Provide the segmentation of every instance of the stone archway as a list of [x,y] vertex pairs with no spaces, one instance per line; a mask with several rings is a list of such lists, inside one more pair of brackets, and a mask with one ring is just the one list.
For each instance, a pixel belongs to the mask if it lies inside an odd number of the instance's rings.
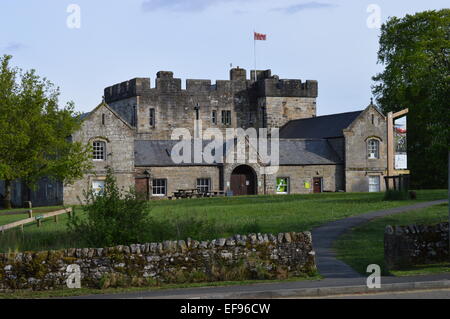
[[247,165],[240,165],[235,168],[232,172],[230,178],[230,187],[233,192],[233,196],[246,195],[257,195],[257,176],[253,168]]

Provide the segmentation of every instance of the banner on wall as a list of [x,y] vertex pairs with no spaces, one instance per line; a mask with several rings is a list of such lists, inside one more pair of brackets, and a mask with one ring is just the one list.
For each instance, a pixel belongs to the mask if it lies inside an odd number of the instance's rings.
[[408,117],[404,116],[399,118],[394,121],[394,146],[395,154],[394,165],[395,169],[400,170],[407,169],[407,124],[406,119]]

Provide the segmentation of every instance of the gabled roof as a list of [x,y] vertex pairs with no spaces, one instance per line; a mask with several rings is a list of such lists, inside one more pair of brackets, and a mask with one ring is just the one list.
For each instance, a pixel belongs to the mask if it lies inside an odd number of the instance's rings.
[[279,133],[279,137],[284,139],[289,138],[311,138],[315,139],[339,137],[343,137],[343,129],[347,128],[364,110],[359,111],[348,112],[315,117],[290,121],[281,128]]
[[[316,165],[341,164],[342,162],[337,154],[325,139],[279,139],[279,151],[280,155],[279,162],[280,165]],[[135,166],[141,167],[144,166],[176,166],[199,165],[218,165],[218,163],[208,164],[204,162],[195,164],[192,159],[192,164],[178,164],[173,162],[170,155],[173,146],[180,141],[172,140],[135,140]],[[203,141],[203,146],[208,144],[212,141]],[[268,153],[271,153],[269,142]]]
[[87,119],[99,109],[103,106],[107,109],[117,118],[127,126],[128,128],[133,129],[133,127],[126,121],[113,109],[104,101],[101,102],[101,103],[90,112],[85,113],[81,114],[80,119],[81,120],[83,121]]

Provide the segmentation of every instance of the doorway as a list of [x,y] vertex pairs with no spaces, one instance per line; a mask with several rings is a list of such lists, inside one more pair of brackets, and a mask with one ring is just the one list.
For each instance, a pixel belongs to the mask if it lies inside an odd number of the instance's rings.
[[322,191],[322,184],[323,178],[321,177],[314,177],[313,180],[313,192],[316,193],[321,193]]
[[256,187],[257,179],[256,174],[250,166],[246,165],[240,165],[234,169],[231,175],[230,180],[230,187],[232,191],[234,196],[247,195],[256,195]]
[[149,200],[149,182],[148,178],[144,177],[136,177],[135,180],[135,187],[136,195],[141,199]]

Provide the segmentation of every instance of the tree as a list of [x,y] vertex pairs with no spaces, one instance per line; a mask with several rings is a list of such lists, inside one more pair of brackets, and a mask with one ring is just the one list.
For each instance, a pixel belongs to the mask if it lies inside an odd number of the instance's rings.
[[450,45],[450,8],[437,11],[428,11],[407,15],[403,18],[392,17],[381,27],[380,46],[378,53],[378,62],[385,66],[384,71],[372,78],[376,83],[373,87],[373,92],[384,113],[391,111],[395,112],[405,108],[409,108],[408,119],[408,160],[411,173],[411,183],[413,187],[428,188],[441,188],[447,186],[447,154],[449,150],[450,122],[450,73],[449,57]]
[[[69,231],[91,247],[105,247],[122,244],[123,245],[145,242],[149,235],[149,230],[153,229],[152,224],[152,220],[149,215],[149,206],[148,201],[141,199],[133,190],[127,191],[120,190],[113,172],[109,167],[107,174],[104,188],[100,193],[95,193],[93,189],[89,189],[84,192],[85,198],[82,208],[86,213],[86,216],[80,217],[76,215],[69,220],[68,227]],[[158,224],[159,228],[164,227]]]
[[5,180],[4,208],[11,208],[11,183],[18,178],[30,187],[34,187],[39,179],[45,176],[68,183],[82,176],[84,171],[90,168],[89,155],[89,147],[70,140],[71,134],[80,128],[81,122],[79,116],[74,110],[74,105],[71,101],[63,108],[58,107],[59,88],[55,88],[53,84],[45,78],[41,79],[33,70],[24,72],[9,65],[12,56],[4,55],[0,60],[0,180]]

